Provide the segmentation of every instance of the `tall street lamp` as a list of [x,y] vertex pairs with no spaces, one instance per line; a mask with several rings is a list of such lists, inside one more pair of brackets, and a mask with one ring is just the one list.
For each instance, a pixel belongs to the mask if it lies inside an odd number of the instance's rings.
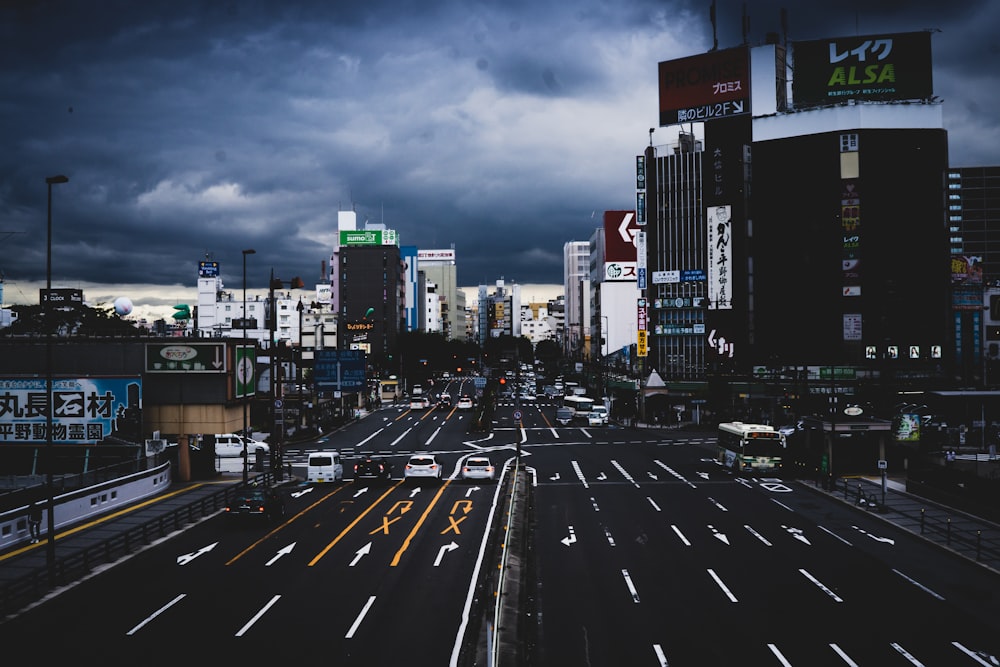
[[[255,378],[256,367],[252,373],[247,374],[244,365],[236,371],[244,373],[243,404],[243,484],[248,483],[248,449],[247,445],[248,431],[248,406],[249,394],[247,390],[245,378]],[[257,252],[253,249],[245,249],[241,252],[243,256],[243,289],[242,334],[244,353],[241,358],[241,364],[247,364],[246,350],[247,337],[246,333],[247,323],[247,256]]]
[[55,530],[54,513],[53,473],[54,462],[53,441],[53,373],[52,350],[51,294],[52,258],[52,185],[68,183],[69,179],[62,174],[46,178],[48,199],[47,212],[47,242],[46,287],[43,312],[45,321],[46,337],[46,458],[47,514],[47,535],[46,550],[48,570],[50,579],[54,579],[55,553],[54,534]]

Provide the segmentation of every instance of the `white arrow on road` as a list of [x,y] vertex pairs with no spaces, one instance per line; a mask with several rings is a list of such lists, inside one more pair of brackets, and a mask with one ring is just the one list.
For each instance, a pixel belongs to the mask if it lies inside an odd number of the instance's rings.
[[356,552],[355,556],[348,566],[353,567],[361,560],[361,558],[371,552],[371,547],[372,543],[370,542]]
[[560,479],[560,473],[556,472],[553,476],[550,477],[551,482],[552,481],[556,481]]
[[568,530],[569,534],[568,537],[564,538],[560,540],[564,545],[569,546],[577,541],[575,535],[573,526],[568,526]]
[[300,497],[308,493],[312,492],[313,488],[314,487],[310,486],[299,491],[293,492],[289,494],[291,497],[296,498]]
[[709,478],[709,474],[706,472],[698,472],[698,475],[704,479],[708,480]]
[[356,492],[353,496],[355,498],[359,497],[359,496],[368,491],[368,487],[364,487]]
[[652,479],[654,480],[658,480],[658,479],[657,475],[652,472],[647,471],[648,476]]
[[809,541],[804,535],[802,530],[800,529],[789,527],[782,525],[782,527],[791,534],[794,538],[799,540],[808,545],[812,545]]
[[596,480],[603,481],[607,479],[607,477],[606,473],[602,472],[597,476]]
[[296,543],[293,542],[287,546],[278,551],[274,557],[267,561],[266,566],[270,566],[277,561],[283,556],[291,553]]
[[187,564],[199,556],[209,552],[219,543],[217,542],[206,546],[194,552],[179,556],[176,560],[177,564],[182,566]]
[[476,486],[469,489],[468,489],[465,495],[466,498],[471,497],[471,494],[475,491],[479,491],[480,487]]
[[857,526],[853,526],[851,527],[879,542],[886,543],[894,546],[894,540],[891,538],[879,537],[864,530]]
[[412,498],[421,491],[421,487],[418,486],[413,489],[409,495],[410,498]]
[[730,544],[729,540],[725,534],[720,532],[716,529],[715,529],[713,525],[708,525],[708,527],[712,532],[714,537],[718,538],[719,540],[728,545]]
[[458,544],[453,541],[448,544],[441,547],[435,560],[433,565],[436,567],[439,566],[442,560],[445,553],[452,551],[458,548]]

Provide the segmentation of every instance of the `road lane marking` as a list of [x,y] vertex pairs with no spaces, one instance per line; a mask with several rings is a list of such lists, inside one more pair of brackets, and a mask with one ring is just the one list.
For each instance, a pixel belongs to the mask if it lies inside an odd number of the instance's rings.
[[754,536],[767,546],[769,547],[774,546],[770,542],[748,524],[744,524],[744,527]]
[[574,460],[570,462],[577,476],[585,488],[589,490],[589,485],[577,461]]
[[993,660],[991,663],[984,660],[976,653],[965,647],[958,642],[952,642],[952,645],[960,651],[966,654],[966,655],[985,667],[991,667],[997,664],[995,656],[990,656]]
[[658,512],[662,511],[661,509],[653,499],[647,496],[647,499],[654,509]]
[[629,590],[634,602],[639,603],[640,601],[639,596],[627,569],[622,569],[621,571],[627,586]]
[[834,601],[840,603],[844,600],[838,596],[830,589],[820,582],[808,572],[804,569],[799,568],[800,573],[808,579],[823,591],[829,595]]
[[348,525],[341,533],[322,550],[308,563],[308,566],[313,566],[336,544],[366,516],[370,512],[395,489],[403,483],[402,479],[392,486]]
[[676,525],[672,524],[671,527],[675,533],[682,541],[685,545],[690,547],[691,544]]
[[187,595],[185,594],[180,594],[172,600],[149,616],[127,632],[126,635],[133,635],[144,626],[156,618],[168,609],[177,603]]
[[893,567],[892,571],[894,572],[922,590],[939,600],[943,601],[946,599],[932,590],[924,586],[915,580],[909,577]]
[[834,650],[843,661],[851,667],[859,667],[857,663],[852,660],[837,644],[830,644],[829,646]]
[[712,569],[708,569],[707,571],[717,584],[723,591],[732,603],[738,602],[738,600],[732,592],[725,585],[717,575]]
[[276,595],[271,598],[271,600],[262,608],[237,632],[235,636],[242,637],[266,612],[280,599],[281,595]]
[[612,459],[611,463],[622,475],[627,480],[633,484],[636,488],[640,488],[640,486],[617,461],[613,460]]
[[413,538],[452,480],[446,480],[441,485],[438,491],[412,529],[390,563],[391,568],[398,565],[403,553],[407,550]]
[[610,532],[609,528],[605,527],[604,530],[606,537],[608,542],[611,547],[616,547],[615,542]]
[[827,533],[849,546],[853,546],[849,541],[826,528],[822,526],[817,526],[822,530]]
[[767,646],[778,660],[785,667],[791,667],[791,663],[789,663],[774,644],[769,643]]
[[912,664],[920,667],[924,667],[924,665],[908,652],[899,644],[895,642],[893,642],[889,645]]
[[346,639],[352,639],[361,623],[373,604],[376,598],[377,597],[371,595],[345,636]]
[[658,643],[653,645],[654,652],[658,660],[661,667],[668,667],[668,663],[665,655],[660,645]]

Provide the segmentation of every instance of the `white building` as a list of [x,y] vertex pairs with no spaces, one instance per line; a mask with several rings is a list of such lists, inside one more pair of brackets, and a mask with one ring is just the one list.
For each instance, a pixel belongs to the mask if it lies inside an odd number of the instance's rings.
[[567,357],[575,358],[581,354],[588,334],[585,330],[589,319],[583,311],[589,308],[589,273],[590,245],[588,241],[571,241],[564,244],[564,273],[565,313],[563,352]]

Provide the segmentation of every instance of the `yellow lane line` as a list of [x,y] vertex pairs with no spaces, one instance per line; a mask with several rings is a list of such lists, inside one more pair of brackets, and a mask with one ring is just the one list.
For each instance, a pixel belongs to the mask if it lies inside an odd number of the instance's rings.
[[395,555],[389,566],[397,566],[403,553],[407,550],[411,541],[443,493],[445,489],[450,483],[450,479],[444,482],[407,537],[400,549]]
[[318,554],[308,563],[308,566],[313,566],[337,543],[351,530],[372,510],[393,491],[402,484],[404,480],[400,480],[392,486],[353,521],[331,542]]

